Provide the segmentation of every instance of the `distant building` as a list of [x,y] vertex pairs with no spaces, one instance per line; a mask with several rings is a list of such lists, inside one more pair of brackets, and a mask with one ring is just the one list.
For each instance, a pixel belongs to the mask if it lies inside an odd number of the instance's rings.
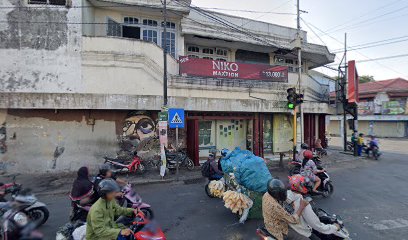
[[[387,80],[364,83],[359,85],[359,93],[360,101],[358,105],[358,111],[359,115],[358,120],[358,131],[369,135],[375,135],[381,137],[408,137],[408,109],[407,105],[408,91],[408,81],[402,78],[396,78]],[[333,135],[339,135],[342,124],[342,116],[330,116],[329,132]]]
[[[209,11],[199,12],[190,8],[190,0],[168,1],[168,23],[163,22],[161,0],[28,0],[22,1],[2,0],[0,37],[0,168],[11,171],[55,171],[74,170],[83,165],[95,167],[103,162],[103,155],[114,155],[118,149],[118,141],[122,147],[133,145],[144,159],[153,159],[159,153],[157,117],[163,103],[163,45],[168,45],[168,106],[186,109],[186,128],[180,131],[180,142],[196,164],[208,155],[208,148],[241,147],[253,151],[256,155],[265,157],[292,149],[292,116],[287,107],[286,89],[297,85],[297,51],[293,47],[293,41],[297,35],[297,29]],[[324,81],[314,79],[314,68],[333,62],[335,55],[329,52],[326,46],[309,43],[306,31],[301,31],[302,43],[302,86],[306,99],[303,105],[305,142],[312,143],[314,138],[325,138],[325,116],[335,111],[328,105],[329,87]],[[169,143],[174,146],[175,132],[169,129]],[[164,42],[163,25],[167,25],[167,43]],[[218,18],[234,27],[229,27],[211,18]]]

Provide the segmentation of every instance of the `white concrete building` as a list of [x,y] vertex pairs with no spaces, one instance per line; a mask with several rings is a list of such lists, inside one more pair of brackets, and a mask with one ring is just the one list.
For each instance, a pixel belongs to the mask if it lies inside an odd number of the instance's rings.
[[[162,5],[159,0],[84,0],[80,1],[60,0],[3,0],[0,4],[0,61],[0,150],[1,167],[7,171],[60,171],[73,170],[83,165],[95,166],[102,162],[101,156],[114,154],[118,147],[118,139],[130,140],[140,151],[142,156],[153,155],[158,151],[155,139],[157,114],[163,103],[163,55],[162,50],[163,28]],[[181,132],[182,144],[196,162],[207,153],[207,149],[239,146],[253,150],[258,155],[265,156],[289,150],[291,130],[290,112],[286,107],[286,89],[297,84],[297,55],[290,45],[296,35],[296,29],[213,12],[200,13],[190,8],[190,1],[170,1],[168,6],[167,39],[168,49],[169,107],[184,108],[187,112],[187,128]],[[329,86],[316,81],[312,76],[313,68],[332,62],[335,58],[326,47],[307,42],[307,33],[302,30],[303,46],[302,88],[306,94],[303,109],[305,120],[305,142],[324,135],[325,115],[333,112],[329,105]],[[199,75],[200,66],[196,65],[198,74],[183,74],[179,58],[185,56],[189,59],[202,59],[203,63],[231,62],[250,68],[270,68],[274,66],[287,66],[288,74],[285,81],[264,80],[258,77],[232,78]],[[243,28],[233,29],[209,18],[206,13],[235,27],[245,24]],[[174,136],[171,130],[169,136],[171,143]]]

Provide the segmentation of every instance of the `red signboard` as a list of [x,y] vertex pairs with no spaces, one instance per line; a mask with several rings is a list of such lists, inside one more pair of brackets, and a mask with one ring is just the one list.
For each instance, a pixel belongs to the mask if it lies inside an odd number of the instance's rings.
[[359,101],[359,78],[358,73],[356,68],[356,64],[354,60],[348,62],[348,102],[351,103],[358,103]]
[[241,79],[254,80],[262,80],[282,82],[288,82],[288,66],[276,66],[261,64],[251,64],[231,62],[185,57],[180,57],[180,74],[186,76],[196,76],[216,78]]

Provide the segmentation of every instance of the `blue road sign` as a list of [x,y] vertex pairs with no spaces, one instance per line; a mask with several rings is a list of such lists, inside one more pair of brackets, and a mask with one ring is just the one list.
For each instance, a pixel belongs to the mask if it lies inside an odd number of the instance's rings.
[[184,109],[177,109],[173,108],[168,110],[169,116],[169,127],[172,128],[184,128],[185,124],[184,111]]

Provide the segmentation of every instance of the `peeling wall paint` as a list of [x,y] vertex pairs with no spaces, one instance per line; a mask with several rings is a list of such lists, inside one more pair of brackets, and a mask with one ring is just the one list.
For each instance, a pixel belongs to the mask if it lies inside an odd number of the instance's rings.
[[[68,8],[64,7],[52,8],[46,6],[42,7],[37,5],[31,8],[25,1],[17,0],[2,0],[1,6],[10,7],[0,10],[0,66],[0,92],[78,92],[81,87],[81,57],[80,53],[81,47],[81,25],[73,24],[67,24],[67,22],[81,22],[82,13],[80,8]],[[74,6],[82,4],[79,1],[73,1]]]

